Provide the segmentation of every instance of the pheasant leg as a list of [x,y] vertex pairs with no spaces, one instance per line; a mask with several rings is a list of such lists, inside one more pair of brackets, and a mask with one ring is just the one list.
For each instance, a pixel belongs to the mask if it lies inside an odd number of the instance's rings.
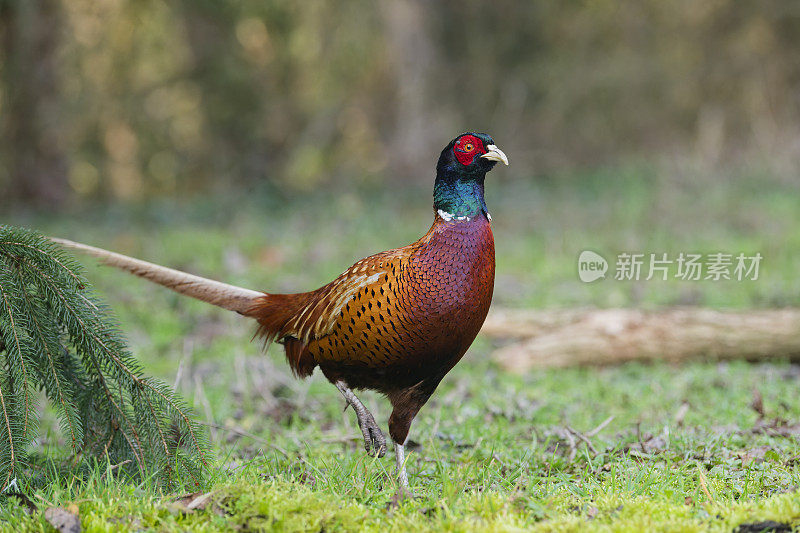
[[405,459],[404,446],[395,442],[394,446],[395,448],[396,470],[401,490],[407,491],[409,488],[409,484],[408,477],[405,466]]
[[336,387],[341,393],[349,405],[352,406],[357,416],[358,423],[363,435],[365,448],[370,456],[384,457],[386,450],[386,441],[384,436],[373,416],[347,385],[341,380],[335,383]]

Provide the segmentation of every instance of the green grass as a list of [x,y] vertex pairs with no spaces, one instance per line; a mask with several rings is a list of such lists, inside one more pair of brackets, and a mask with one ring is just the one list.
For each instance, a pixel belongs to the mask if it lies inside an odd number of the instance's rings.
[[[89,266],[89,276],[117,312],[136,352],[149,372],[177,385],[203,419],[226,429],[209,428],[218,458],[205,491],[212,492],[202,509],[190,511],[146,480],[138,485],[117,480],[102,467],[85,479],[49,474],[33,499],[41,507],[76,504],[86,530],[149,529],[169,531],[235,529],[266,530],[468,530],[729,531],[739,523],[767,520],[800,524],[800,395],[796,394],[799,370],[789,363],[762,364],[696,362],[680,366],[631,364],[607,369],[579,368],[537,371],[523,376],[506,374],[489,359],[494,344],[480,337],[414,422],[408,465],[414,497],[396,502],[392,455],[377,460],[364,455],[356,422],[334,387],[317,374],[305,382],[292,379],[276,346],[264,357],[250,341],[252,325],[237,316],[186,299],[117,272]],[[487,184],[496,240],[498,266],[495,305],[507,307],[636,306],[653,307],[686,303],[737,308],[799,305],[800,285],[795,276],[800,227],[797,185],[744,176],[698,181],[638,166],[617,172]],[[5,220],[250,287],[276,291],[305,290],[322,284],[364,255],[412,241],[426,229],[430,219],[428,188],[392,194],[319,194],[282,202],[255,195],[240,206],[241,196],[126,208],[98,209],[58,218],[22,213]],[[765,258],[760,279],[754,282],[619,282],[608,279],[589,285],[577,281],[576,260],[582,249],[592,249],[610,257],[620,251],[662,252],[699,251],[761,252]],[[11,498],[0,507],[0,518],[15,529],[46,530],[41,512],[29,516]],[[40,455],[59,459],[57,425],[44,423]],[[384,425],[389,405],[378,395],[363,392],[362,399]],[[750,406],[755,390],[763,396],[763,418]],[[587,444],[580,438],[613,417]]]

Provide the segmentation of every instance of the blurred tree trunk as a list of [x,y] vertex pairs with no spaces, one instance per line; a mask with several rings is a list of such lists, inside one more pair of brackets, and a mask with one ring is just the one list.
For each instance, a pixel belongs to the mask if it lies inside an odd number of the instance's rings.
[[175,12],[181,19],[191,54],[189,78],[196,82],[202,93],[205,104],[200,108],[206,128],[203,134],[208,136],[214,152],[198,154],[191,172],[207,182],[222,185],[214,176],[224,175],[228,176],[223,187],[228,188],[237,180],[239,185],[247,182],[243,176],[256,175],[264,163],[260,148],[253,140],[254,121],[259,97],[249,76],[233,76],[232,72],[242,73],[247,71],[247,66],[241,62],[237,44],[234,37],[238,13],[231,2],[184,0],[176,4]]
[[0,0],[0,45],[4,66],[3,71],[5,99],[3,103],[2,133],[4,157],[10,182],[2,200],[9,203],[22,202],[39,207],[52,208],[62,206],[68,196],[67,163],[59,133],[59,85],[57,56],[62,17],[58,0]]
[[392,167],[421,180],[428,180],[434,171],[428,156],[424,158],[420,154],[430,154],[432,145],[437,147],[452,136],[452,131],[436,131],[443,125],[436,107],[432,105],[430,95],[434,93],[432,85],[434,73],[438,71],[436,50],[428,29],[429,19],[433,14],[430,6],[422,0],[385,0],[380,5],[386,31],[389,56],[395,80],[396,91],[394,129],[392,144]]

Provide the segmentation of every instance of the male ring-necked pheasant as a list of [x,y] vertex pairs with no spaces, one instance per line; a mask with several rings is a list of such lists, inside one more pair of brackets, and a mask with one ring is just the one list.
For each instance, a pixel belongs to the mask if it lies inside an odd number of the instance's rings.
[[355,410],[368,454],[385,455],[386,441],[374,418],[351,389],[372,389],[385,394],[393,406],[388,425],[395,448],[400,485],[408,487],[404,461],[404,447],[412,420],[450,369],[461,359],[475,338],[486,317],[492,297],[495,266],[493,233],[484,198],[484,176],[498,161],[508,165],[507,157],[487,134],[464,133],[449,143],[439,157],[433,195],[435,218],[429,231],[415,243],[361,259],[330,283],[314,291],[296,294],[269,294],[228,285],[86,245],[58,239],[53,239],[70,248],[78,249],[102,259],[105,263],[125,270],[176,291],[256,319],[259,325],[258,334],[267,341],[275,340],[283,344],[289,365],[297,376],[308,377],[317,366]]

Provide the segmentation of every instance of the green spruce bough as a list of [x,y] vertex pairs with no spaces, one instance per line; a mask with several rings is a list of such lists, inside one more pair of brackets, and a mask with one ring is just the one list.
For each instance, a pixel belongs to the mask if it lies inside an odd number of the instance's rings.
[[64,440],[70,444],[74,464],[98,460],[121,466],[119,470],[132,476],[144,478],[155,476],[165,488],[200,485],[207,466],[207,445],[204,433],[192,419],[192,413],[170,388],[161,382],[144,376],[138,363],[130,353],[107,308],[94,296],[77,263],[62,250],[43,236],[29,230],[0,225],[0,492],[23,482],[30,476],[29,448],[38,431],[38,402],[41,390],[57,411]]

